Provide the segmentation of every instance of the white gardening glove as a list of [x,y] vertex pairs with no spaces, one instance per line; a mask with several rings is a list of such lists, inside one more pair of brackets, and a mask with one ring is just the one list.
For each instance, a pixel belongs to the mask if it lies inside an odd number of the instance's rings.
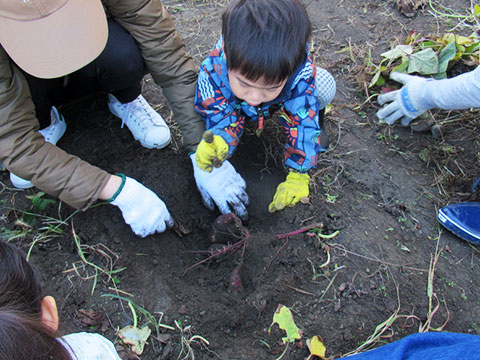
[[115,199],[110,203],[119,207],[126,223],[130,225],[134,233],[139,236],[145,237],[156,232],[161,232],[165,231],[167,226],[172,228],[173,224],[173,220],[164,202],[152,191],[134,179],[127,176],[123,188]]
[[225,160],[219,168],[214,167],[211,172],[204,171],[198,165],[196,161],[195,153],[190,155],[194,171],[194,175],[198,190],[200,191],[203,201],[206,207],[213,211],[216,204],[220,212],[223,214],[234,212],[243,220],[248,219],[248,214],[246,207],[249,201],[246,191],[246,184],[243,178],[236,171],[229,161]]
[[408,126],[412,120],[425,112],[429,108],[422,102],[421,89],[427,81],[434,80],[432,79],[426,79],[418,76],[414,76],[402,73],[394,72],[389,76],[393,80],[401,83],[405,85],[399,90],[392,91],[378,96],[378,101],[381,106],[390,101],[389,105],[386,105],[376,113],[377,118],[384,121],[388,124],[391,125],[397,120],[401,118],[401,124],[404,126]]

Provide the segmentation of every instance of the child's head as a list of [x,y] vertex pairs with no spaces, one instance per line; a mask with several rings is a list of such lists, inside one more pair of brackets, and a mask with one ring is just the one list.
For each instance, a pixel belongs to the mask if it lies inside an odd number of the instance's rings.
[[53,359],[57,360],[71,359],[66,349],[56,340],[55,335],[58,324],[58,315],[53,297],[44,297],[40,283],[33,269],[17,248],[7,243],[0,241],[0,359],[30,359],[41,360]]
[[[305,59],[306,53],[306,45],[311,33],[311,24],[305,9],[299,0],[232,0],[226,8],[222,18],[222,33],[224,41],[224,48],[231,85],[235,95],[254,105],[272,100],[280,93],[288,78]],[[257,98],[248,99],[245,90],[242,98],[237,92],[241,92],[242,86],[258,88]],[[240,89],[235,89],[236,85]]]

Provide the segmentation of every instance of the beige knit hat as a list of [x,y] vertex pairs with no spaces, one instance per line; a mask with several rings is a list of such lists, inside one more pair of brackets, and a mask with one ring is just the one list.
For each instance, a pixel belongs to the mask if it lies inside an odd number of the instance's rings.
[[106,17],[101,0],[0,0],[0,44],[16,64],[28,73],[36,77],[45,78],[53,78],[62,76],[78,70],[92,61],[100,54],[105,47],[108,35],[108,30]]

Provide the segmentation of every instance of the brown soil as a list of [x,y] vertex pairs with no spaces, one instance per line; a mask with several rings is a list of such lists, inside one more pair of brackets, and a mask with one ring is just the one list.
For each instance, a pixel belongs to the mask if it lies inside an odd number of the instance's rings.
[[[124,173],[135,178],[160,195],[179,225],[176,229],[142,239],[133,234],[116,207],[101,205],[69,218],[58,237],[39,238],[45,218],[40,216],[32,228],[18,223],[24,209],[57,219],[66,219],[74,210],[64,204],[49,205],[43,212],[32,208],[28,197],[39,190],[12,191],[6,170],[0,173],[3,189],[0,195],[2,236],[31,252],[31,261],[38,267],[48,293],[54,294],[58,302],[64,332],[97,331],[119,344],[116,330],[132,322],[128,303],[107,295],[118,295],[129,299],[175,330],[161,327],[158,334],[154,331],[141,359],[177,359],[181,351],[181,338],[175,320],[185,329],[186,339],[198,334],[210,342],[208,349],[198,339],[192,342],[195,359],[275,359],[284,348],[279,342],[284,335],[276,326],[267,334],[275,310],[280,303],[292,309],[295,322],[303,333],[305,341],[290,348],[284,359],[304,359],[308,354],[305,339],[319,334],[325,342],[328,356],[340,356],[357,348],[373,334],[377,326],[395,314],[400,315],[376,345],[419,331],[429,317],[428,277],[431,260],[439,253],[434,273],[432,302],[439,309],[432,317],[431,327],[447,331],[479,334],[479,250],[442,229],[436,220],[437,209],[451,201],[474,200],[469,190],[478,168],[478,123],[465,121],[466,113],[459,112],[442,139],[434,139],[430,133],[412,133],[409,128],[380,126],[375,118],[376,102],[366,102],[364,64],[368,48],[377,64],[379,53],[388,50],[394,40],[403,41],[411,29],[425,34],[447,30],[451,24],[438,21],[424,9],[411,19],[400,14],[391,0],[307,0],[307,6],[314,28],[312,43],[317,63],[335,74],[338,92],[326,122],[332,145],[330,151],[322,157],[312,184],[310,202],[273,214],[266,211],[277,186],[286,175],[279,158],[283,141],[273,120],[260,138],[247,133],[231,161],[247,182],[251,203],[246,231],[219,237],[225,246],[242,240],[247,244],[242,257],[242,247],[187,270],[209,256],[212,224],[218,215],[204,208],[195,184],[190,159],[177,145],[178,139],[163,151],[143,149],[108,111],[105,98],[87,99],[60,108],[70,127],[58,146],[108,171]],[[200,63],[219,36],[223,1],[164,1],[196,62]],[[171,115],[160,91],[147,76],[143,94],[168,119]],[[328,241],[305,233],[279,238],[275,236],[322,223],[324,234],[340,233]],[[125,269],[112,277],[99,273],[95,282],[95,269],[81,260],[74,241],[73,230],[82,244],[86,260],[105,269]],[[439,152],[426,163],[418,155],[424,149],[438,149],[450,145],[449,154]],[[439,181],[438,164],[443,162],[457,177]],[[469,7],[470,0],[452,0],[449,6],[460,11]],[[91,310],[105,317],[88,322],[80,310]],[[25,237],[12,238],[13,230],[29,231]],[[239,278],[232,284],[231,275],[241,262]],[[140,326],[148,322],[147,317],[138,312]],[[351,44],[353,51],[338,52]]]

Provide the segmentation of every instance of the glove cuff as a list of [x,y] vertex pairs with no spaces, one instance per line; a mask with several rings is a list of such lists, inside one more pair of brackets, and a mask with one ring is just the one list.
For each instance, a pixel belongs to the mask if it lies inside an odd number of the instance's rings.
[[196,162],[196,152],[192,152],[194,153],[189,153],[189,155],[188,155],[190,158],[194,167],[199,165]]
[[404,112],[404,114],[412,118],[416,118],[430,108],[426,103],[424,96],[425,92],[424,89],[427,82],[436,81],[433,79],[415,78],[402,88],[400,94],[402,100],[401,102]]
[[125,182],[123,182],[120,190],[113,201],[110,202],[111,204],[119,207],[123,209],[123,208],[127,207],[131,204],[137,203],[138,199],[138,195],[137,186],[134,186],[139,182],[129,177],[125,177]]
[[286,181],[297,181],[304,182],[307,184],[309,183],[310,179],[310,177],[308,173],[301,173],[294,170],[290,170],[290,171],[286,178]]
[[125,174],[121,173],[117,173],[114,175],[121,177],[122,179],[120,186],[111,198],[107,200],[108,203],[112,203],[118,196],[125,186],[126,178]]

